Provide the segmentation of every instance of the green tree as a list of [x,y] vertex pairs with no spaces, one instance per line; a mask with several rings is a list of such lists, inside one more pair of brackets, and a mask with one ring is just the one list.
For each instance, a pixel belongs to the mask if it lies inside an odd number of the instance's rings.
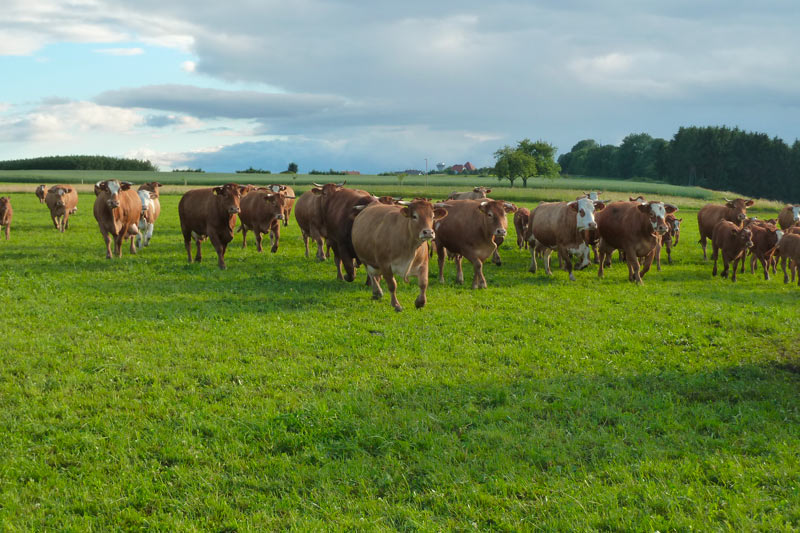
[[293,174],[297,174],[298,172],[298,165],[294,162],[290,162],[287,169],[288,172]]
[[531,156],[518,149],[511,148],[510,146],[505,146],[495,152],[494,156],[496,160],[495,170],[498,180],[507,179],[513,188],[514,181],[518,178],[522,179],[525,186],[528,178],[537,174],[537,167],[536,160]]

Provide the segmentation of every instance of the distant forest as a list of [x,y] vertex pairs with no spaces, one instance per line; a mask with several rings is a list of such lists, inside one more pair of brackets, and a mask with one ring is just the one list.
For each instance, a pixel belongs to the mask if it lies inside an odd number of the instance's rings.
[[619,146],[601,145],[591,139],[579,141],[569,153],[562,154],[558,159],[563,174],[613,178],[648,178],[678,185],[693,185],[719,190],[734,191],[742,195],[794,202],[800,201],[800,141],[795,140],[790,147],[781,138],[724,127],[681,127],[669,142],[644,133],[628,135]]
[[51,156],[27,159],[0,161],[0,170],[104,170],[127,171],[155,171],[159,169],[149,161],[109,157],[105,156],[69,155],[71,156]]

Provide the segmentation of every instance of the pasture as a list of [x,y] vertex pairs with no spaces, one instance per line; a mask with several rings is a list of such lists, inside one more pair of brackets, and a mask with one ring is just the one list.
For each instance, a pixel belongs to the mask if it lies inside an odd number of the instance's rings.
[[[704,200],[673,194],[685,223],[672,265],[648,272],[642,287],[627,282],[627,267],[616,262],[599,281],[596,265],[577,273],[575,283],[563,272],[528,274],[529,252],[517,250],[511,219],[501,267],[485,265],[488,290],[470,290],[472,268],[465,267],[465,286],[456,286],[453,262],[445,267],[446,285],[437,283],[433,258],[427,307],[412,309],[418,286],[399,282],[398,297],[407,310],[397,314],[385,299],[373,302],[361,268],[354,283],[336,282],[334,264],[306,259],[295,220],[282,230],[279,252],[257,254],[252,238],[244,250],[238,233],[225,255],[229,270],[219,271],[211,244],[204,243],[204,263],[187,264],[177,216],[178,194],[161,194],[162,210],[151,245],[137,255],[107,260],[92,209],[91,185],[81,192],[78,211],[64,235],[53,230],[47,209],[25,188],[0,185],[11,197],[15,212],[10,241],[0,240],[0,317],[3,327],[0,361],[0,523],[8,530],[482,530],[737,530],[788,531],[800,529],[800,328],[800,288],[748,272],[735,283],[713,277],[698,244],[696,209]],[[532,208],[538,200],[571,195],[554,187],[492,194]],[[403,185],[364,186],[376,192],[440,195],[450,182],[427,189],[407,178]],[[777,204],[758,203],[752,213],[764,218],[777,213]],[[604,195],[622,199],[637,189]]]

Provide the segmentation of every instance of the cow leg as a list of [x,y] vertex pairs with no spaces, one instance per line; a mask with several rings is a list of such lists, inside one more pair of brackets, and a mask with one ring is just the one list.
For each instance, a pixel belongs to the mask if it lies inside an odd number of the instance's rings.
[[[334,261],[337,271],[337,280],[342,281],[344,280],[342,269],[342,260],[339,254],[338,245],[332,243],[333,251]],[[330,245],[330,240],[328,242]]]
[[202,240],[198,238],[197,238],[195,242],[196,242],[196,249],[195,262],[199,262],[198,263],[202,261],[202,257],[201,248]]
[[[542,250],[543,258],[543,262],[545,267],[545,271],[548,276],[552,275],[550,260],[552,252],[552,249],[546,248]],[[559,268],[563,267],[562,266],[562,262],[560,254],[558,254]]]
[[500,257],[498,252],[499,246],[494,251],[492,255],[492,261],[496,266],[500,266],[502,265],[502,261]]
[[[741,273],[744,274],[745,270],[745,259],[747,255],[747,251],[746,251],[742,254],[741,261]],[[737,267],[739,262],[738,259],[740,258],[737,258]]]
[[763,269],[764,275],[765,280],[769,281],[770,279],[769,273],[768,262],[765,258],[760,258],[760,261]]
[[751,274],[754,274],[756,265],[757,259],[756,255],[751,253],[750,255],[750,259],[749,264],[750,264]]
[[226,248],[226,245],[222,243],[218,236],[211,231],[209,236],[211,243],[215,250],[218,256],[218,267],[222,270],[226,270],[226,265],[224,260],[224,256]]
[[425,264],[421,265],[418,269],[417,275],[418,279],[418,284],[420,291],[418,296],[415,301],[415,306],[417,309],[424,307],[427,301],[426,294],[429,281],[428,278],[428,264],[426,260]]
[[[719,248],[712,242],[712,249],[713,247],[711,258],[714,262],[714,267],[712,272],[712,276],[716,276],[717,274],[717,265]],[[705,253],[704,254],[704,260],[708,259],[705,257]],[[704,247],[704,252],[705,252],[705,248]]]
[[51,216],[54,226],[54,228],[58,230],[60,229],[59,225],[57,221],[58,216]]
[[142,246],[143,238],[141,230],[135,237],[135,243],[136,247],[140,249]]
[[192,263],[191,244],[191,234],[188,234],[184,233],[184,241],[185,247],[187,254],[189,263]]
[[69,227],[69,212],[66,212],[62,220],[62,225],[63,227],[62,232],[66,229],[70,228]]
[[291,212],[291,208],[287,208],[284,213],[284,217],[283,224],[285,227],[288,227],[288,221],[290,217]]
[[262,240],[263,238],[262,233],[258,230],[254,229],[253,231],[255,236],[256,248],[259,253],[263,252],[262,244]]
[[[247,242],[247,231],[248,231],[245,225],[243,223],[240,227],[240,229],[242,233],[243,240],[242,241],[242,249],[246,248]],[[258,237],[256,237],[257,242],[258,241]]]
[[593,261],[594,265],[599,263],[599,259],[598,252],[596,244],[592,244],[591,247],[593,255]]
[[280,223],[274,220],[270,232],[270,240],[272,245],[271,250],[272,254],[273,253],[277,252],[279,246],[280,230]]
[[536,273],[538,269],[538,266],[536,256],[536,247],[534,244],[533,246],[529,246],[529,250],[531,255],[531,264],[529,268],[529,272]]
[[723,264],[723,270],[721,274],[720,273],[721,277],[727,277],[729,269],[730,264],[730,260],[726,257],[725,253],[723,252],[722,256]]
[[111,259],[112,255],[111,244],[111,239],[109,235],[106,231],[102,231],[103,238],[106,246],[106,257],[107,259]]
[[130,253],[131,255],[135,255],[137,252],[135,246],[135,240],[134,236],[130,236],[129,238],[130,242]]
[[657,250],[652,250],[644,259],[643,266],[640,272],[640,278],[641,280],[649,270],[653,262]]
[[149,243],[152,237],[154,230],[154,223],[148,221],[146,233],[144,239],[144,245],[145,247],[149,246]]
[[386,281],[387,286],[390,293],[391,300],[391,304],[397,312],[403,311],[403,309],[396,297],[397,283],[392,272],[387,272],[384,277]]
[[671,253],[672,245],[668,244],[666,245],[666,249],[668,260],[668,264],[672,265],[671,257]]
[[[629,271],[629,281],[642,285],[643,283],[640,271],[640,264],[635,249],[632,247],[624,251]],[[654,256],[654,251],[651,250],[650,254],[648,255],[651,263]]]
[[658,242],[655,248],[655,257],[657,269],[657,271],[661,272],[661,256],[662,244]]
[[573,271],[573,267],[569,250],[565,248],[559,248],[558,253],[562,263],[563,267],[568,273],[569,279],[572,281],[576,281]]
[[732,283],[736,281],[737,274],[737,270],[739,266],[740,260],[742,263],[742,268],[744,265],[744,259],[742,256],[743,254],[739,255],[737,255],[733,260],[733,266],[731,279]]
[[377,270],[369,266],[366,267],[367,272],[367,276],[368,284],[372,286],[372,300],[379,300],[383,297],[383,292],[380,286],[381,277],[382,277],[381,273]]
[[10,223],[5,225],[5,239],[8,240],[9,240],[10,230]]
[[436,244],[436,251],[438,260],[439,274],[439,282],[443,284],[445,282],[443,274],[443,271],[445,259],[445,250],[440,244]]
[[598,271],[598,275],[599,279],[604,277],[604,272],[606,256],[607,255],[602,249],[597,253],[599,253],[598,258],[599,262]]

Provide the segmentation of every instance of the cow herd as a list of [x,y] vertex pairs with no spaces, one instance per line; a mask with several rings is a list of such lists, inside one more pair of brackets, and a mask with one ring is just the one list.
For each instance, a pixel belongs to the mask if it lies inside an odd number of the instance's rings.
[[[324,261],[332,249],[338,280],[354,281],[357,266],[364,264],[374,299],[382,298],[381,281],[385,280],[391,296],[391,305],[398,311],[403,309],[396,297],[396,275],[408,282],[409,277],[417,277],[420,291],[414,305],[425,306],[429,263],[435,250],[438,259],[439,281],[444,282],[443,269],[447,258],[454,260],[458,283],[464,283],[462,259],[473,264],[472,289],[487,287],[482,265],[490,258],[500,266],[498,248],[507,235],[507,215],[512,212],[518,247],[531,253],[530,272],[537,272],[539,258],[550,276],[550,256],[555,250],[561,267],[575,280],[574,270],[584,270],[593,261],[599,264],[598,276],[602,278],[615,250],[628,267],[629,280],[640,284],[655,260],[659,271],[661,250],[665,247],[670,264],[672,247],[679,243],[681,219],[676,217],[677,206],[659,201],[648,201],[641,197],[611,202],[600,199],[596,193],[587,193],[571,202],[543,202],[531,210],[486,196],[492,190],[479,186],[469,192],[454,192],[443,202],[418,197],[410,201],[389,197],[378,198],[366,191],[345,187],[343,183],[316,184],[297,199],[292,188],[277,184],[261,187],[232,184],[186,191],[178,203],[178,213],[188,261],[202,261],[201,244],[207,238],[216,250],[219,268],[226,269],[224,255],[237,230],[242,233],[242,247],[246,246],[248,232],[254,232],[258,252],[262,251],[262,235],[269,234],[272,253],[278,250],[281,225],[288,225],[293,207],[308,258],[310,239],[317,244],[316,260]],[[750,254],[751,273],[760,261],[766,280],[780,258],[785,282],[789,281],[787,261],[794,281],[800,259],[800,205],[787,205],[775,220],[748,219],[746,210],[754,201],[739,198],[720,205],[710,203],[698,211],[698,224],[704,260],[708,260],[707,241],[712,240],[713,275],[717,275],[717,260],[722,257],[724,278],[731,269],[733,282],[740,263],[744,272],[746,255]],[[106,246],[106,257],[121,256],[124,240],[130,238],[130,253],[149,244],[160,212],[159,182],[144,183],[135,191],[131,182],[106,179],[94,185],[95,199],[93,212]],[[55,228],[62,232],[69,228],[69,216],[77,210],[78,194],[70,185],[39,186],[34,193],[48,208]],[[13,212],[9,198],[0,198],[0,228],[4,228],[7,240]],[[197,247],[193,258],[191,247],[192,239]]]

